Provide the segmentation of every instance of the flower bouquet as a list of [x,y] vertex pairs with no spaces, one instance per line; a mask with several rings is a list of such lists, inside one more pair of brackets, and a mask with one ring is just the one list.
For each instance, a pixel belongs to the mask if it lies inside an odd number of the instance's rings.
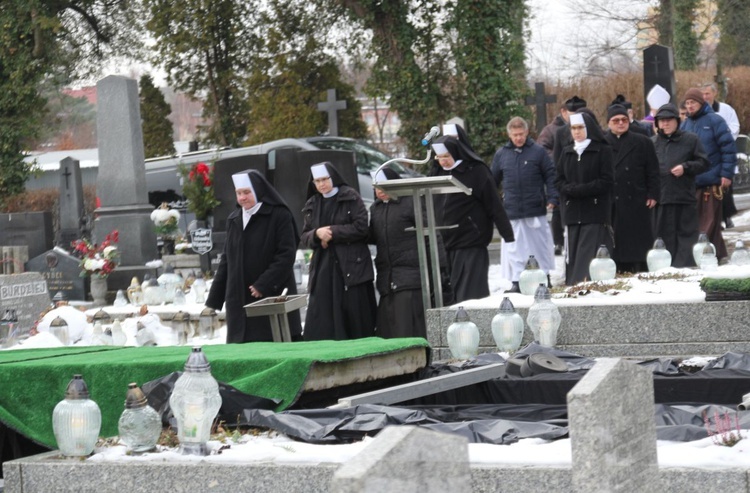
[[87,239],[83,239],[72,242],[73,253],[80,258],[81,277],[85,277],[89,276],[102,278],[106,278],[109,274],[113,272],[119,263],[119,252],[114,244],[119,241],[119,234],[117,229],[106,235],[105,240],[98,244],[93,244]]
[[180,215],[179,211],[172,209],[171,210],[165,201],[161,206],[153,211],[150,216],[155,226],[154,228],[156,233],[163,238],[170,239],[175,239],[180,236],[180,231],[178,225]]
[[194,213],[197,220],[206,220],[214,208],[220,204],[220,201],[216,199],[213,189],[213,169],[209,167],[206,163],[201,162],[189,167],[182,165],[180,167],[180,173],[183,178],[183,194],[188,200],[188,210]]

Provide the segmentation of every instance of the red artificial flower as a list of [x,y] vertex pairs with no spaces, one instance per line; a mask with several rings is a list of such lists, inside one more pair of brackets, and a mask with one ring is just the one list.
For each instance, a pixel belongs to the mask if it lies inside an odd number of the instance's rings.
[[201,162],[202,163],[198,163],[195,167],[195,172],[205,176],[207,176],[209,172],[209,168],[205,163]]

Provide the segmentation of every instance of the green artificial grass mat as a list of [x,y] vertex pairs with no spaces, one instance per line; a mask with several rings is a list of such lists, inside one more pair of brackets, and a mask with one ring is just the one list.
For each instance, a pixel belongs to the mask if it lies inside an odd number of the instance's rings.
[[[0,422],[34,441],[50,448],[56,447],[52,426],[52,412],[56,404],[63,399],[66,387],[74,374],[82,374],[93,400],[98,404],[102,412],[101,437],[118,435],[117,424],[122,411],[128,383],[135,382],[140,385],[182,369],[192,347],[186,346],[154,347],[108,347],[80,347],[0,351]],[[388,339],[367,338],[347,341],[319,341],[288,343],[256,343],[203,346],[203,350],[210,364],[213,377],[248,394],[282,401],[275,411],[284,410],[296,401],[313,362],[328,363],[390,353],[414,347],[429,347],[428,341],[420,338]]]

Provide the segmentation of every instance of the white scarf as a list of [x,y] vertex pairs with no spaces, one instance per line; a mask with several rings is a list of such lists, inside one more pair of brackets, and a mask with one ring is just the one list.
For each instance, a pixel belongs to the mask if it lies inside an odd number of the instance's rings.
[[580,158],[581,155],[591,142],[591,139],[585,139],[585,140],[578,142],[574,142],[574,149]]
[[243,213],[242,217],[243,221],[243,230],[247,225],[252,217],[260,208],[263,202],[259,202],[249,209],[243,209]]

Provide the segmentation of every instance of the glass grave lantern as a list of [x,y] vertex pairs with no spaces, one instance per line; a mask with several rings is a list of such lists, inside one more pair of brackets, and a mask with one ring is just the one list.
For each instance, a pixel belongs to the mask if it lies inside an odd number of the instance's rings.
[[605,245],[600,245],[595,257],[590,263],[589,268],[589,273],[591,281],[602,281],[614,279],[616,274],[616,264],[611,258],[608,250]]
[[174,272],[173,264],[167,263],[164,269],[164,273],[159,276],[157,280],[158,284],[164,288],[165,294],[164,303],[172,303],[174,300],[175,292],[176,288],[182,288],[184,284],[184,279],[178,274]]
[[162,430],[161,420],[157,412],[149,406],[146,397],[136,383],[129,383],[123,411],[118,422],[118,431],[120,440],[131,451],[135,453],[142,453],[153,449],[158,441]]
[[193,347],[185,365],[183,374],[176,380],[169,402],[177,423],[180,446],[180,453],[190,455],[208,455],[207,443],[210,438],[210,433],[213,421],[219,410],[222,402],[217,381],[211,376],[210,365],[200,347]]
[[534,339],[544,346],[551,347],[555,346],[558,332],[561,321],[561,316],[557,307],[551,300],[551,295],[545,284],[540,284],[534,296],[534,302],[529,309],[526,322],[533,332]]
[[195,278],[195,280],[191,285],[191,289],[194,293],[195,303],[204,303],[207,290],[207,285],[204,278],[202,272],[198,272]]
[[148,281],[148,285],[146,287],[143,291],[143,302],[148,305],[154,306],[164,304],[166,296],[165,288],[157,282],[157,280],[153,278]]
[[111,324],[113,321],[112,316],[107,312],[100,308],[92,317],[94,323],[100,322],[102,326]]
[[671,266],[672,258],[671,253],[667,250],[662,238],[658,237],[655,241],[652,249],[647,252],[647,264],[649,272],[654,272]]
[[448,327],[447,334],[447,339],[450,351],[455,359],[468,359],[477,355],[480,336],[478,328],[471,320],[467,313],[461,305],[457,311],[455,321]]
[[156,346],[156,340],[155,335],[151,329],[139,321],[137,324],[136,340],[137,346]]
[[126,292],[127,292],[128,299],[131,304],[138,306],[143,303],[143,293],[141,285],[137,277],[134,276],[131,280],[131,282]]
[[716,251],[714,245],[710,242],[708,242],[703,245],[703,250],[700,259],[699,268],[704,271],[713,271],[717,270],[718,266],[718,260],[716,256]]
[[190,319],[190,314],[179,310],[173,317],[171,323],[176,345],[185,345],[191,332]]
[[519,284],[520,292],[525,295],[533,296],[538,285],[547,282],[547,276],[544,271],[540,268],[539,264],[534,255],[530,255],[524,268],[519,277]]
[[66,346],[70,344],[69,328],[67,322],[63,318],[58,316],[50,323],[49,329],[50,333],[56,337],[62,344]]
[[512,303],[508,297],[505,297],[501,303],[498,314],[494,316],[491,322],[491,330],[496,344],[499,350],[512,354],[518,350],[522,341],[524,329],[524,322],[521,316],[516,312]]
[[186,299],[185,294],[182,288],[183,287],[176,287],[174,293],[173,300],[173,304],[176,305],[185,305],[186,303]]
[[712,243],[708,240],[708,236],[705,232],[701,232],[696,243],[694,245],[692,250],[695,263],[696,266],[700,266],[701,262],[701,258],[703,254],[704,249],[707,244],[714,248],[714,256],[715,254],[715,248]]
[[97,404],[89,398],[89,394],[86,384],[81,375],[76,374],[67,386],[64,399],[55,406],[52,417],[53,431],[59,450],[64,456],[73,457],[87,456],[92,453],[98,438],[101,425],[101,413]]
[[125,346],[127,342],[127,337],[124,333],[119,319],[116,318],[113,323],[111,330],[111,333],[114,346]]
[[735,244],[734,250],[731,256],[730,262],[734,265],[741,266],[746,265],[750,265],[750,254],[745,247],[743,240],[738,239]]
[[215,334],[216,325],[218,317],[216,311],[210,307],[206,307],[201,312],[198,319],[199,325],[199,336],[209,339],[213,339]]

